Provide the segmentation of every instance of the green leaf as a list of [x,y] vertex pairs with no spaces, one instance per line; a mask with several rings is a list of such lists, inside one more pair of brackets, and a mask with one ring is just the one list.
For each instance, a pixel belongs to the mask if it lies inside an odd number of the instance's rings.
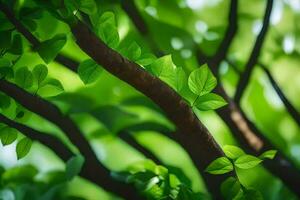
[[227,157],[232,159],[236,159],[241,156],[246,154],[245,153],[241,148],[235,146],[229,145],[225,145],[223,148],[223,150],[224,152]]
[[11,144],[17,139],[18,133],[16,130],[8,127],[3,129],[2,130],[0,134],[1,140],[2,145],[5,146]]
[[38,65],[37,64],[33,70],[33,75],[36,80],[37,80],[38,86],[40,86],[40,85],[45,78],[46,78],[48,73],[48,69],[45,65],[41,64]]
[[188,81],[188,85],[191,91],[195,94],[200,96],[208,93],[214,89],[217,84],[217,80],[216,79],[211,72],[206,64],[205,65],[193,71],[189,76]]
[[79,76],[81,79],[85,84],[89,84],[95,82],[99,77],[102,71],[102,69],[95,61],[91,59],[84,60],[86,61],[81,62],[78,68],[78,72]]
[[262,162],[262,160],[254,156],[250,155],[244,155],[240,156],[240,157],[236,159],[234,163],[236,167],[243,169],[248,169],[252,168],[256,166]]
[[212,93],[208,93],[198,97],[195,103],[195,106],[200,110],[204,111],[217,109],[227,104],[227,102],[220,96],[216,94]]
[[130,44],[127,50],[127,54],[126,55],[129,60],[136,61],[139,57],[140,59],[141,53],[141,49],[139,45],[135,42],[134,42]]
[[153,74],[158,77],[162,80],[167,83],[174,89],[179,92],[183,87],[186,81],[185,71],[181,68],[176,68],[176,67],[173,62],[172,59],[171,55],[167,55],[160,58],[153,62],[150,66],[150,68]]
[[95,14],[97,11],[97,5],[94,0],[80,0],[80,5],[79,9],[83,12],[90,15],[91,14]]
[[221,190],[222,194],[225,198],[226,199],[231,200],[235,197],[242,191],[241,186],[239,182],[236,178],[232,177],[228,177],[221,185]]
[[154,75],[160,78],[169,78],[173,76],[174,76],[174,72],[176,67],[173,63],[171,55],[167,55],[159,58],[154,62],[150,65],[152,71]]
[[273,159],[275,156],[277,152],[276,150],[270,150],[266,151],[259,156],[260,159]]
[[254,189],[246,189],[245,191],[244,189],[244,194],[242,198],[244,200],[264,200],[264,199],[261,193],[258,191]]
[[17,143],[16,149],[17,157],[18,160],[26,156],[29,152],[31,148],[32,144],[32,140],[26,137],[22,139]]
[[75,176],[79,174],[81,170],[85,160],[83,156],[79,155],[75,155],[77,156],[74,156],[67,161],[66,166],[66,176],[67,180],[72,180]]
[[185,72],[183,69],[184,68],[178,67],[175,70],[175,76],[174,87],[173,87],[177,92],[181,91],[186,83],[186,79],[187,79]]
[[118,47],[119,43],[119,35],[118,30],[116,26],[114,14],[111,12],[105,12],[100,18],[99,20],[98,31],[99,36],[109,47],[114,48],[114,49]]
[[26,89],[31,87],[33,84],[33,76],[31,72],[32,71],[29,71],[27,67],[21,67],[23,68],[19,68],[16,72],[15,76],[15,80],[16,84],[20,86],[21,87]]
[[50,78],[45,82],[43,83],[38,92],[38,94],[44,97],[56,96],[64,91],[64,87],[63,86],[59,80],[51,78]]
[[37,47],[37,51],[43,60],[47,63],[51,62],[56,56],[58,54],[65,44],[67,39],[65,34],[58,34],[52,38],[43,42]]
[[230,160],[226,157],[221,157],[219,158],[218,158],[211,163],[209,165],[206,169],[205,171],[211,174],[224,174],[229,172],[233,170],[233,166]]
[[1,93],[0,93],[0,107],[1,109],[5,109],[9,107],[11,102],[10,99],[11,98],[6,95]]
[[20,35],[21,34],[17,34],[15,35],[14,35],[11,46],[10,47],[9,52],[12,54],[17,55],[21,55],[23,52],[23,46],[22,39]]
[[106,23],[110,24],[114,26],[116,26],[116,22],[114,13],[109,11],[106,11],[108,12],[104,12],[100,17],[99,20],[99,24],[103,24]]
[[138,60],[136,61],[139,65],[146,66],[150,65],[151,64],[157,59],[153,54],[149,53],[144,53],[146,54],[142,54]]

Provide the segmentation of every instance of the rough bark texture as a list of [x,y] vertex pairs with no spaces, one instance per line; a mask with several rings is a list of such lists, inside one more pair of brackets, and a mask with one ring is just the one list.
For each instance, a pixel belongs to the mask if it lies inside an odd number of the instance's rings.
[[[189,153],[196,165],[199,171],[203,171],[213,160],[224,155],[219,146],[205,127],[199,120],[184,100],[172,89],[168,85],[144,70],[137,64],[128,60],[115,51],[111,49],[105,44],[91,31],[82,22],[78,21],[76,25],[72,26],[71,29],[78,45],[84,51],[99,64],[103,66],[107,71],[129,84],[147,96],[163,110],[168,117],[177,127],[181,134],[177,134],[180,143]],[[214,186],[215,193],[219,192],[219,187],[221,183],[227,176],[213,176],[207,174],[209,180]]]

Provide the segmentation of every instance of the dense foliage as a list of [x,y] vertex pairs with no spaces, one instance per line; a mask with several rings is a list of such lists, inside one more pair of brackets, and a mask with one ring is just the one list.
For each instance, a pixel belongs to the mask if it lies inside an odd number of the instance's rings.
[[299,83],[300,25],[300,0],[255,0],[251,1],[233,0],[75,0],[0,0],[0,200],[99,199],[163,199],[186,200],[219,199],[296,199],[300,197],[300,145]]

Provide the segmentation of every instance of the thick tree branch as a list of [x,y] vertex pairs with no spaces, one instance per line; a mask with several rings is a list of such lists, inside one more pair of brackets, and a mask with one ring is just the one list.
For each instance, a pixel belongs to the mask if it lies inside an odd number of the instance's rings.
[[[128,60],[115,51],[111,49],[105,44],[92,32],[82,22],[78,21],[76,25],[72,26],[71,29],[77,41],[76,41],[83,51],[84,51],[99,64],[112,74],[129,84],[147,96],[163,110],[169,118],[177,127],[182,134],[178,134],[178,138],[180,138],[180,142],[183,146],[189,152],[199,171],[203,171],[214,159],[224,155],[222,151],[209,132],[197,118],[191,109],[187,104],[177,93],[161,80],[151,75],[135,63]],[[214,182],[216,190],[219,190],[219,186],[226,176],[214,176],[206,174],[208,175],[210,181]]]
[[[104,167],[99,161],[96,155],[88,142],[84,137],[78,128],[73,122],[72,120],[62,114],[59,109],[50,103],[42,99],[28,93],[15,85],[4,80],[0,80],[0,90],[13,98],[29,110],[45,118],[58,126],[61,130],[65,132],[73,144],[77,146],[81,153],[86,158],[86,164],[84,165],[80,175],[97,184],[107,190],[126,198],[131,199],[139,198],[136,191],[132,187],[127,184],[112,180],[109,170]],[[40,44],[39,40],[24,27],[14,15],[10,9],[7,6],[0,2],[0,9],[6,16],[11,23],[14,24],[17,30],[24,35],[27,40],[35,47]],[[69,64],[70,69],[74,70],[74,64],[68,59],[64,57],[58,56],[58,60],[66,62]]]
[[270,18],[273,4],[273,0],[267,0],[267,3],[264,16],[262,28],[258,36],[257,37],[256,41],[252,50],[252,52],[248,61],[246,64],[245,69],[241,76],[240,77],[237,87],[234,99],[235,103],[239,103],[244,91],[247,86],[251,76],[252,71],[257,62],[259,56],[269,27]]
[[[247,150],[247,152],[257,155],[261,154],[264,150],[276,149],[264,136],[262,132],[251,122],[243,112],[226,93],[224,89],[220,83],[216,88],[217,93],[225,98],[229,102],[229,106],[227,106],[217,110],[217,113],[230,129],[231,131],[243,148]],[[292,161],[279,151],[275,159],[270,161],[264,162],[265,167],[275,175],[279,177],[286,185],[298,195],[299,195],[299,190],[296,188],[299,183],[299,179],[300,175],[299,171],[296,166],[294,166]],[[225,59],[230,45],[237,30],[227,30],[227,34],[225,34],[224,40],[221,44],[218,51],[219,52],[216,60],[211,61],[212,58],[205,55],[199,50],[197,54],[198,61],[200,65],[203,64],[203,61],[208,62],[211,67],[214,73],[218,78],[218,67],[220,66],[220,62]],[[231,23],[237,24],[237,1],[231,1],[231,9],[229,17],[230,24]],[[234,25],[230,26],[229,24],[228,29],[238,29]]]
[[10,127],[15,129],[22,133],[27,137],[33,140],[36,140],[48,147],[55,152],[57,156],[61,158],[63,161],[67,161],[69,159],[74,155],[66,145],[60,140],[54,136],[42,132],[34,129],[30,127],[17,122],[8,118],[2,114],[0,112],[0,123],[3,123]]
[[129,185],[116,181],[112,180],[109,170],[107,169],[99,162],[97,157],[90,145],[86,139],[78,128],[69,117],[64,115],[60,111],[57,107],[41,98],[40,98],[29,93],[15,85],[14,84],[2,79],[0,82],[0,89],[2,92],[16,100],[19,103],[31,111],[43,117],[58,126],[68,137],[74,145],[76,145],[80,152],[85,158],[86,160],[80,175],[97,184],[102,187],[106,190],[114,193],[124,197],[132,199],[137,198],[136,193]]
[[267,68],[266,66],[260,63],[261,68],[264,70],[272,86],[281,100],[285,106],[287,110],[292,117],[298,125],[299,127],[300,125],[300,115],[296,109],[290,102],[278,85],[271,74],[271,73]]

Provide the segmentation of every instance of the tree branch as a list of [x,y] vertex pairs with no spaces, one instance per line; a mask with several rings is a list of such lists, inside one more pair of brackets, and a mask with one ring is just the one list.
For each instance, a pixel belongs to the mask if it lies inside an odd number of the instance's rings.
[[71,158],[74,154],[67,148],[63,142],[56,137],[40,131],[34,129],[30,127],[17,122],[8,118],[2,114],[0,112],[0,123],[3,123],[10,127],[15,129],[22,133],[27,137],[33,139],[31,140],[36,140],[43,144],[43,145],[47,146],[56,153],[56,155],[60,157],[63,161],[66,161]]
[[58,126],[68,137],[74,145],[76,145],[80,152],[85,158],[86,160],[80,175],[97,184],[107,190],[123,197],[130,198],[130,199],[137,198],[136,193],[133,189],[126,184],[113,180],[108,169],[107,169],[99,162],[97,157],[90,145],[86,139],[78,128],[73,122],[70,118],[61,113],[57,107],[41,98],[40,98],[29,93],[15,85],[14,84],[2,79],[0,82],[0,90],[7,95],[11,97],[23,106],[35,113],[43,117]]
[[[298,125],[299,127],[300,125],[300,115],[296,108],[290,102],[274,79],[271,73],[265,65],[260,62],[259,61],[259,66],[264,70],[273,88],[274,89],[281,100],[289,113]],[[241,73],[235,65],[235,64],[227,59],[227,61],[237,74],[241,74]]]
[[281,100],[285,106],[287,110],[292,117],[298,125],[299,127],[300,125],[300,115],[296,109],[290,102],[274,79],[270,72],[264,64],[260,63],[259,64],[261,67],[265,72],[272,86]]
[[218,48],[218,49],[214,56],[208,60],[208,64],[212,66],[216,66],[217,67],[216,71],[217,70],[221,62],[226,56],[230,46],[238,29],[238,0],[231,0],[230,9],[228,17],[228,27],[226,31],[225,36],[220,45]]
[[[180,143],[189,152],[199,171],[203,171],[212,161],[219,157],[224,155],[219,146],[208,131],[198,119],[186,102],[172,89],[165,83],[147,72],[135,63],[128,60],[115,51],[106,46],[98,37],[85,26],[82,22],[78,21],[78,23],[71,27],[72,31],[77,43],[81,48],[84,51],[99,64],[103,66],[107,71],[129,84],[147,96],[163,110],[169,118],[177,127],[180,131],[182,133],[177,135],[180,139]],[[208,180],[215,184],[215,190],[219,190],[220,183],[229,175],[219,176],[206,175],[210,178]]]
[[[219,83],[216,90],[218,94],[224,97],[229,104],[229,106],[222,107],[221,109],[216,110],[217,113],[230,129],[233,134],[243,148],[247,150],[247,152],[253,154],[258,155],[264,152],[265,150],[276,149],[264,136],[264,135],[247,117],[240,108],[236,106],[235,102],[227,95],[224,89],[220,83]],[[277,176],[294,192],[299,196],[299,191],[296,187],[299,183],[300,174],[297,168],[290,159],[287,158],[284,154],[279,151],[274,160],[264,162],[264,166],[271,172],[276,176]],[[223,52],[218,54],[218,59],[211,61],[212,58],[207,56],[200,51],[201,50],[197,51],[197,56],[199,64],[201,65],[203,61],[209,62],[211,67],[216,77],[218,77],[218,68],[221,61],[226,59],[227,53],[233,39],[233,33],[236,33],[236,30],[227,30],[227,33],[222,44],[225,46],[220,45],[218,52]],[[231,11],[229,17],[230,23],[237,23],[237,2],[231,0]],[[228,29],[234,28],[238,29],[234,25],[230,26],[229,24]]]
[[240,77],[237,87],[234,99],[235,103],[239,103],[245,89],[250,79],[251,74],[254,67],[257,63],[258,58],[260,54],[262,46],[264,41],[269,27],[270,17],[272,9],[273,4],[273,0],[267,0],[267,3],[264,16],[262,29],[257,37],[256,41],[252,50],[252,52],[248,61],[245,67],[244,71]]

